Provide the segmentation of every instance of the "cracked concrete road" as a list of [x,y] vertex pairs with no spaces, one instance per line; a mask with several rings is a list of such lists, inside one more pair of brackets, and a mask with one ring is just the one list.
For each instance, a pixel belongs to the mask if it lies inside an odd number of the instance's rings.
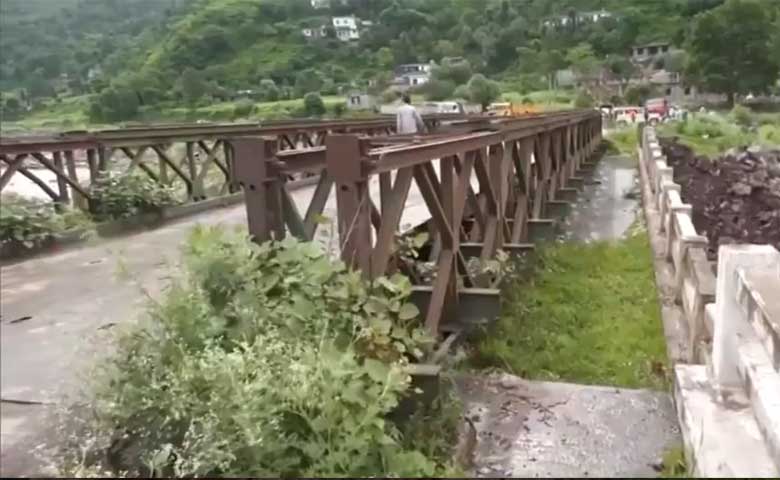
[[509,374],[495,374],[488,376],[464,376],[457,383],[458,391],[465,404],[466,414],[475,427],[477,440],[472,474],[479,477],[607,477],[658,477],[664,450],[680,443],[680,434],[673,405],[669,393],[644,390],[619,389],[612,387],[578,385],[563,383],[527,381]]

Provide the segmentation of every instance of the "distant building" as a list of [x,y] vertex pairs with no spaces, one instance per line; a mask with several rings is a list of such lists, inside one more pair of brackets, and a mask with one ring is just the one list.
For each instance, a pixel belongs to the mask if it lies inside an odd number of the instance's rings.
[[103,76],[103,72],[101,67],[99,65],[90,68],[87,73],[87,80],[91,82],[92,81],[97,79]]
[[303,28],[301,31],[303,36],[310,39],[319,38],[325,37],[327,32],[325,25],[318,27]]
[[657,42],[654,43],[636,46],[632,48],[632,60],[638,63],[642,63],[658,59],[671,51],[671,44],[667,42]]
[[367,93],[361,92],[356,92],[348,94],[346,101],[346,106],[348,110],[370,110],[375,108],[377,103],[375,98]]
[[592,23],[596,23],[608,18],[612,18],[614,16],[611,12],[604,10],[595,11],[577,12],[576,14],[568,15],[560,15],[546,19],[541,23],[545,29],[556,29],[568,26],[574,22],[577,24]]
[[311,6],[315,9],[320,9],[329,8],[330,6],[330,0],[311,0]]
[[358,28],[358,20],[353,16],[346,16],[342,17],[332,17],[332,23],[336,33],[336,36],[339,40],[344,41],[356,40],[360,38],[360,34]]
[[430,81],[430,74],[431,64],[417,63],[415,64],[405,64],[397,66],[394,72],[395,76],[393,84],[398,90],[404,90],[425,84]]

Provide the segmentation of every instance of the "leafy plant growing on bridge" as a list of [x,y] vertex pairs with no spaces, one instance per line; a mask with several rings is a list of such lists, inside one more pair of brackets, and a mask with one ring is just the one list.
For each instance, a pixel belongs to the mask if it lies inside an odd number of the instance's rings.
[[150,306],[147,318],[119,335],[116,354],[99,367],[89,404],[94,406],[94,417],[88,420],[84,438],[96,438],[82,458],[106,458],[111,471],[140,475],[171,476],[441,476],[448,462],[429,448],[415,447],[412,441],[419,436],[396,424],[389,415],[411,391],[408,363],[428,351],[431,340],[417,324],[418,310],[406,301],[411,289],[409,281],[399,276],[368,283],[325,255],[317,246],[292,240],[255,245],[244,237],[213,229],[197,229],[187,245],[184,261],[186,275],[173,284],[161,301]]
[[157,212],[163,207],[176,204],[175,193],[171,187],[163,185],[146,176],[134,173],[120,176],[104,176],[98,179],[91,187],[92,199],[92,212],[97,220],[109,220],[129,217],[144,213]]

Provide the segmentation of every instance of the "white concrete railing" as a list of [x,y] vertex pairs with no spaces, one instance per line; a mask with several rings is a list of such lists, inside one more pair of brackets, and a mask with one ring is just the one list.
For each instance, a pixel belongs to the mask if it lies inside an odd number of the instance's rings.
[[770,453],[780,469],[780,252],[770,245],[726,245],[719,249],[718,277],[715,303],[707,306],[708,315],[712,317],[714,328],[713,353],[710,375],[715,389],[720,392],[739,391],[748,397],[759,427],[766,440]]
[[673,182],[673,169],[667,165],[653,128],[645,128],[640,161],[661,218],[660,229],[665,245],[665,257],[675,271],[675,293],[684,310],[695,361],[707,366],[678,364],[675,368],[675,397],[691,472],[698,476],[752,477],[780,477],[780,252],[770,245],[722,245],[718,253],[717,277],[713,273],[706,256],[707,239],[697,233],[691,219],[692,207],[682,202],[680,186]]
[[707,238],[697,233],[692,221],[692,207],[681,200],[681,186],[673,182],[674,173],[662,151],[654,128],[648,126],[643,132],[641,155],[642,168],[647,176],[653,199],[661,218],[660,227],[665,242],[665,255],[673,270],[675,277],[674,287],[675,298],[682,305],[688,329],[689,344],[686,349],[692,362],[705,363],[711,351],[712,332],[712,324],[707,322],[705,314],[705,305],[714,301],[715,295],[715,276],[706,255],[708,244]]

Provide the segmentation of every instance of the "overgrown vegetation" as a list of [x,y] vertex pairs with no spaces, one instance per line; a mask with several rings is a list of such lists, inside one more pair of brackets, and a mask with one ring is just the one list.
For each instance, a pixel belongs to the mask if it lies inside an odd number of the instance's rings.
[[638,147],[638,135],[636,127],[629,127],[613,131],[607,134],[606,142],[608,146],[608,153],[613,154],[635,155]]
[[[418,310],[407,301],[412,284],[404,277],[381,278],[370,285],[340,262],[331,261],[316,245],[288,239],[278,243],[253,244],[244,235],[215,229],[195,229],[185,249],[183,278],[174,281],[160,302],[151,302],[146,318],[118,333],[115,353],[98,365],[76,435],[60,460],[64,473],[157,476],[327,477],[332,476],[441,476],[452,472],[448,446],[454,444],[454,406],[447,401],[417,413],[419,422],[398,423],[391,414],[412,392],[408,364],[428,354],[433,341],[418,324]],[[440,421],[428,424],[431,415]]]
[[175,196],[175,190],[171,187],[160,184],[147,176],[139,173],[125,175],[105,176],[99,178],[90,188],[93,200],[92,205],[92,214],[98,221],[124,218],[134,216],[139,214],[157,212],[164,207],[177,203]]
[[675,136],[679,138],[680,143],[687,145],[694,149],[697,153],[712,156],[717,155],[731,148],[755,145],[761,145],[770,147],[780,145],[780,115],[774,114],[755,114],[748,109],[737,105],[728,116],[713,112],[706,114],[696,114],[687,120],[659,125],[659,132],[665,136]]
[[548,247],[539,254],[532,272],[510,282],[505,290],[506,304],[496,332],[482,341],[472,359],[473,366],[500,368],[529,379],[563,381],[634,388],[664,388],[666,384],[666,362],[665,343],[655,289],[652,261],[646,232],[634,231],[625,239],[613,242],[598,242],[589,244],[567,243]]
[[90,218],[82,212],[74,209],[66,208],[59,213],[52,203],[26,198],[11,194],[4,194],[0,203],[0,244],[10,243],[24,246],[26,248],[32,248],[59,234],[78,229],[83,229],[91,226]]

